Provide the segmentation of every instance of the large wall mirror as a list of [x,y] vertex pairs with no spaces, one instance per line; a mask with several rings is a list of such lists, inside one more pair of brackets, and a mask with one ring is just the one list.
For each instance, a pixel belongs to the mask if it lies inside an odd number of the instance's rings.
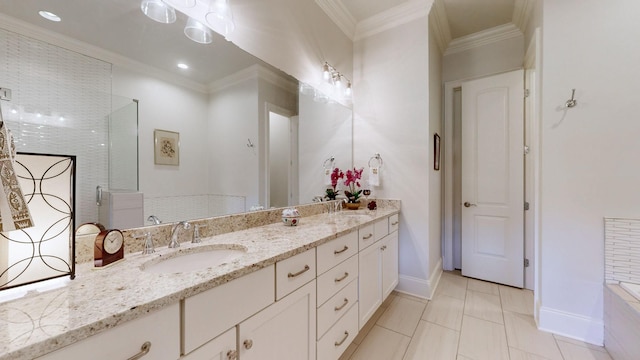
[[[349,108],[330,101],[311,88],[299,85],[296,79],[245,52],[214,32],[212,44],[199,44],[183,35],[189,17],[178,12],[175,23],[161,25],[142,14],[139,0],[5,0],[0,3],[0,88],[12,88],[12,100],[1,102],[3,114],[18,139],[18,151],[58,153],[78,156],[77,224],[96,221],[100,210],[96,203],[96,187],[113,191],[137,191],[143,194],[145,212],[138,225],[148,225],[147,216],[154,215],[166,222],[243,212],[258,208],[279,207],[311,202],[314,196],[324,194],[323,163],[329,156],[336,159],[335,165],[344,168],[352,165],[352,113]],[[158,163],[156,156],[156,129],[171,135],[179,153],[177,164]],[[42,9],[57,14],[63,20],[55,23],[38,15]],[[178,63],[187,64],[189,69],[177,68]]]

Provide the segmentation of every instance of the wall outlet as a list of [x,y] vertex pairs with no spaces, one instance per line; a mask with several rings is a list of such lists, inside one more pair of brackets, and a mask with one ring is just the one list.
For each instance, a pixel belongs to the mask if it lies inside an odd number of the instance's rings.
[[0,100],[11,101],[11,89],[5,88],[0,88]]

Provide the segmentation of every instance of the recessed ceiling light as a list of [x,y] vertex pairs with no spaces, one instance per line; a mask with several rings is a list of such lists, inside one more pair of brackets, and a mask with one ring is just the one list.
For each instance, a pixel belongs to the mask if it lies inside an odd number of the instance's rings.
[[178,67],[181,69],[187,69],[190,67],[186,64],[184,63],[178,63],[177,66]]
[[51,12],[42,10],[43,11],[39,11],[39,15],[48,20],[56,22],[60,22],[61,20],[61,18],[57,15]]

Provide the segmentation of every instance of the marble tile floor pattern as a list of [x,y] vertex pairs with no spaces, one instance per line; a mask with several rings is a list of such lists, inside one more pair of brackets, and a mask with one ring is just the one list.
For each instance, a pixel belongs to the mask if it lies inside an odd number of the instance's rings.
[[604,348],[537,330],[533,317],[533,292],[463,277],[457,272],[444,272],[433,299],[429,301],[394,292],[389,297],[367,324],[363,328],[339,360],[513,360],[612,360]]

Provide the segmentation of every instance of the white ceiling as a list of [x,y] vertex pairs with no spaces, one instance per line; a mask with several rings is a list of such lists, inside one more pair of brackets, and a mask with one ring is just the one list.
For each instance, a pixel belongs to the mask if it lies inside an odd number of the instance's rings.
[[[215,34],[213,44],[207,45],[197,44],[184,36],[183,29],[187,19],[186,15],[178,13],[178,20],[173,24],[161,24],[145,17],[140,11],[140,0],[0,0],[0,13],[36,26],[95,46],[165,71],[185,77],[195,83],[204,85],[258,63],[274,71],[278,71]],[[527,0],[435,0],[443,2],[450,28],[451,36],[455,38],[510,22],[514,14],[514,3]],[[413,9],[413,4],[428,4],[431,0],[316,0],[317,4],[328,3],[335,5],[354,25],[376,17],[380,18],[399,9]],[[51,11],[62,17],[63,22],[55,23],[44,19],[37,14],[41,10]],[[187,71],[177,69],[176,65],[180,60],[191,65]]]
[[[183,32],[188,17],[176,11],[178,20],[172,24],[160,24],[146,17],[140,10],[140,0],[0,0],[0,13],[95,46],[168,72],[184,76],[196,83],[204,85],[258,63],[275,71],[275,69],[227,41],[215,32],[213,43],[208,45],[198,44],[188,39]],[[63,20],[57,23],[46,20],[38,15],[39,10],[50,11],[60,16]],[[186,62],[190,67],[187,71],[176,69],[177,62]]]

